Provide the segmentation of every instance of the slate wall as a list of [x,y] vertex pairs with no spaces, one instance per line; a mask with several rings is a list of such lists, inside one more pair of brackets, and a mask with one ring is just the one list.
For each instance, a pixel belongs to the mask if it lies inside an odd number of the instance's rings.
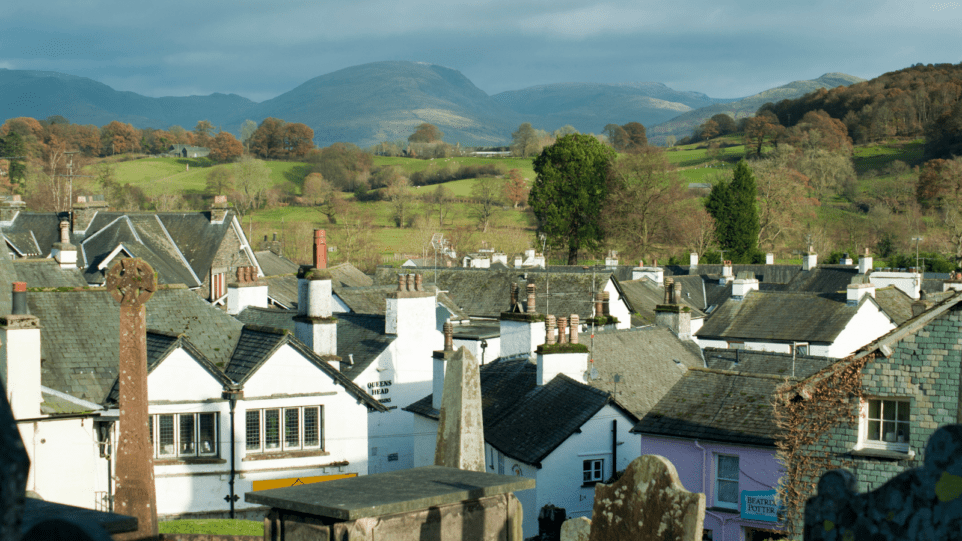
[[[240,239],[232,228],[224,237],[214,257],[211,267],[211,273],[216,274],[222,272],[227,272],[227,282],[236,281],[236,271],[238,267],[257,265],[248,256],[246,251],[241,250],[242,244]],[[210,299],[211,275],[201,277],[203,281],[202,285],[197,292],[205,299]]]

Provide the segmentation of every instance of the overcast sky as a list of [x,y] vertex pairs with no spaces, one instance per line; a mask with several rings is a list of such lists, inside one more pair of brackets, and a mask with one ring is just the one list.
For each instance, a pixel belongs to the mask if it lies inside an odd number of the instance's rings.
[[446,2],[435,0],[229,0],[170,0],[146,2],[123,0],[31,0],[6,3],[0,14],[0,68],[56,71],[95,79],[114,88],[153,96],[234,93],[259,102],[279,95],[312,78],[350,66],[382,60],[407,60],[433,63],[459,70],[487,94],[558,82],[661,82],[675,89],[696,91],[720,98],[742,97],[799,79],[813,79],[827,72],[842,72],[868,79],[916,63],[959,63],[962,58],[962,1],[819,0],[804,2],[741,0],[725,2],[702,0],[646,1],[492,0],[484,2]]

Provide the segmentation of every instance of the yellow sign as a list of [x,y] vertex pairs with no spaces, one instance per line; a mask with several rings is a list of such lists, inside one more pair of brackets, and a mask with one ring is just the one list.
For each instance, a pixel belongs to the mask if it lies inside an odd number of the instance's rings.
[[321,476],[302,477],[268,480],[253,481],[253,491],[257,491],[288,487],[305,484],[317,483],[331,481],[344,478],[356,477],[357,473],[348,473],[346,474],[337,474]]

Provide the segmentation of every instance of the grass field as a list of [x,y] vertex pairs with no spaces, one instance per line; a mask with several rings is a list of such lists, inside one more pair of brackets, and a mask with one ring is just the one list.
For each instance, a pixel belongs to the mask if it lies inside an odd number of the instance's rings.
[[220,519],[199,519],[191,520],[162,521],[158,523],[158,533],[179,534],[237,535],[252,536],[262,536],[264,531],[263,522],[259,521]]

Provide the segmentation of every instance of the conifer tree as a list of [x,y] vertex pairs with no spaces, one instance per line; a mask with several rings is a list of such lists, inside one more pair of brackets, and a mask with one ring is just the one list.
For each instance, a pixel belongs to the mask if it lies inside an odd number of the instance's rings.
[[750,263],[755,258],[760,227],[756,204],[757,190],[755,179],[746,161],[742,160],[736,166],[733,178],[730,182],[720,182],[713,187],[705,203],[706,209],[716,221],[716,237],[727,259],[737,263]]

